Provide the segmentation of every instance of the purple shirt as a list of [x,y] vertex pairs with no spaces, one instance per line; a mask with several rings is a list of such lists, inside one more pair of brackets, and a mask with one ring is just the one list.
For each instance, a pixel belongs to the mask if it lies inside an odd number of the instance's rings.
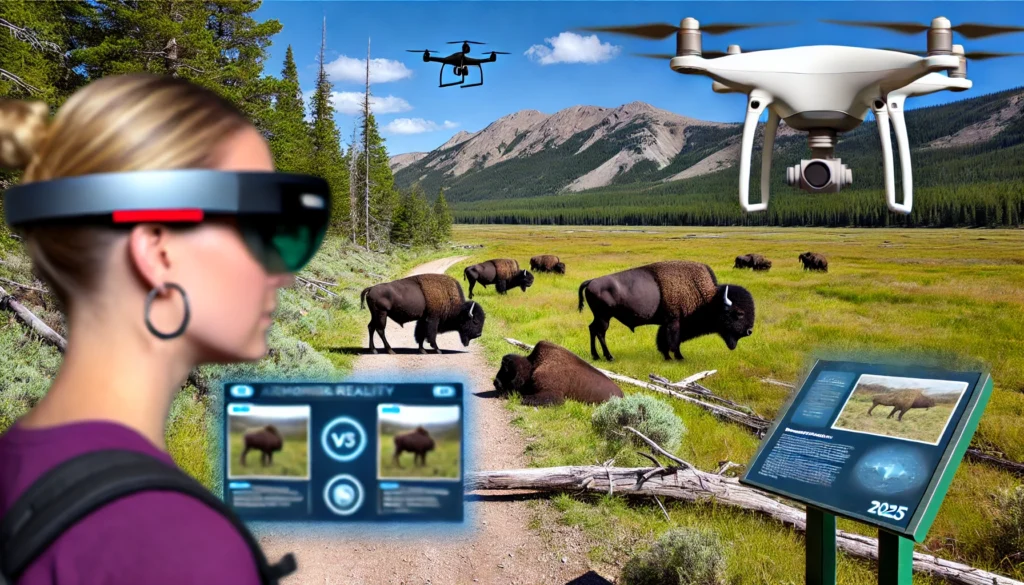
[[[171,492],[141,492],[115,501],[87,516],[59,537],[22,575],[19,585],[258,585],[260,581],[253,556],[243,538],[228,520],[201,502],[183,494]],[[7,511],[21,493],[42,474],[67,459],[86,452],[109,448],[129,449],[153,455],[174,466],[173,459],[135,431],[113,422],[89,421],[42,429],[23,429],[16,424],[0,437],[0,515]]]

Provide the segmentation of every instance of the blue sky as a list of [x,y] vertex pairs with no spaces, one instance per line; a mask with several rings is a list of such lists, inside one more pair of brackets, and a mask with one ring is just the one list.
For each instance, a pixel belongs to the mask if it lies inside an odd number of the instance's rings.
[[[928,22],[939,15],[949,18],[953,24],[972,22],[1024,25],[1024,2],[863,2],[774,2],[770,1],[638,2],[583,1],[561,2],[429,1],[323,2],[268,0],[255,12],[256,19],[278,19],[284,28],[274,39],[266,71],[278,77],[287,45],[292,45],[303,90],[314,89],[323,18],[327,23],[327,61],[334,85],[337,119],[345,143],[349,142],[362,95],[368,37],[371,44],[371,97],[390,154],[433,150],[461,130],[478,131],[500,117],[527,108],[550,114],[573,105],[619,106],[636,100],[698,120],[742,122],[746,96],[714,94],[709,79],[672,72],[666,62],[630,56],[630,52],[673,53],[675,40],[652,41],[608,34],[571,33],[580,27],[665,22],[676,24],[687,15],[706,23],[799,20],[800,25],[735,32],[725,35],[703,35],[705,50],[724,50],[730,43],[754,49],[833,44],[925,50],[927,33],[909,35],[814,22],[818,18]],[[405,49],[455,51],[460,47],[446,42],[465,39],[486,42],[471,52],[490,50],[510,52],[484,67],[484,86],[438,88],[439,63],[423,63],[420,55]],[[968,73],[974,88],[964,93],[942,92],[909,100],[908,108],[937,104],[1024,85],[1024,56],[968,63]],[[954,41],[969,51],[1024,52],[1024,32],[971,41],[955,35]]]

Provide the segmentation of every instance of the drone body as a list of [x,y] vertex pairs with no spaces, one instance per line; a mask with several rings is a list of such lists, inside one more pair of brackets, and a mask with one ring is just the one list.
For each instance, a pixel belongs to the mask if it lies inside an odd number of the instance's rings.
[[[435,53],[439,51],[423,50],[422,61],[442,63],[439,78],[439,87],[461,86],[465,88],[483,85],[483,77],[482,64],[496,61],[496,54],[508,54],[510,53],[497,51],[489,51],[490,57],[479,59],[467,56],[471,48],[471,44],[485,44],[474,41],[454,41],[447,44],[455,44],[462,43],[461,51],[442,57],[431,56],[431,52]],[[476,66],[480,72],[480,80],[478,83],[464,84],[470,66]],[[443,82],[444,69],[446,65],[452,66],[454,74],[461,77],[460,81],[448,83]],[[407,50],[407,52],[422,52],[418,50]]]

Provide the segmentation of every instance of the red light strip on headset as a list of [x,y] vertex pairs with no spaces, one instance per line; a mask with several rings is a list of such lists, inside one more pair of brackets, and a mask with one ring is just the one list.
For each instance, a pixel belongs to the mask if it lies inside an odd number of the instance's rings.
[[177,210],[130,210],[114,211],[112,215],[114,223],[155,222],[201,222],[204,216],[203,210],[199,209],[179,209]]

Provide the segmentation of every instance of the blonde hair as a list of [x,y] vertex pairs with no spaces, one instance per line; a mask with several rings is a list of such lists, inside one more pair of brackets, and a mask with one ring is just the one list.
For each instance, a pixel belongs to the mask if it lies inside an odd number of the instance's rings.
[[[21,184],[96,173],[211,167],[217,146],[239,129],[252,125],[234,106],[211,91],[180,78],[143,74],[108,76],[92,82],[72,95],[50,121],[48,106],[44,103],[0,99],[0,166],[24,171]],[[101,275],[114,241],[124,233],[105,226],[38,226],[21,230],[37,275],[47,283],[61,305],[67,309],[72,291],[91,292]]]

